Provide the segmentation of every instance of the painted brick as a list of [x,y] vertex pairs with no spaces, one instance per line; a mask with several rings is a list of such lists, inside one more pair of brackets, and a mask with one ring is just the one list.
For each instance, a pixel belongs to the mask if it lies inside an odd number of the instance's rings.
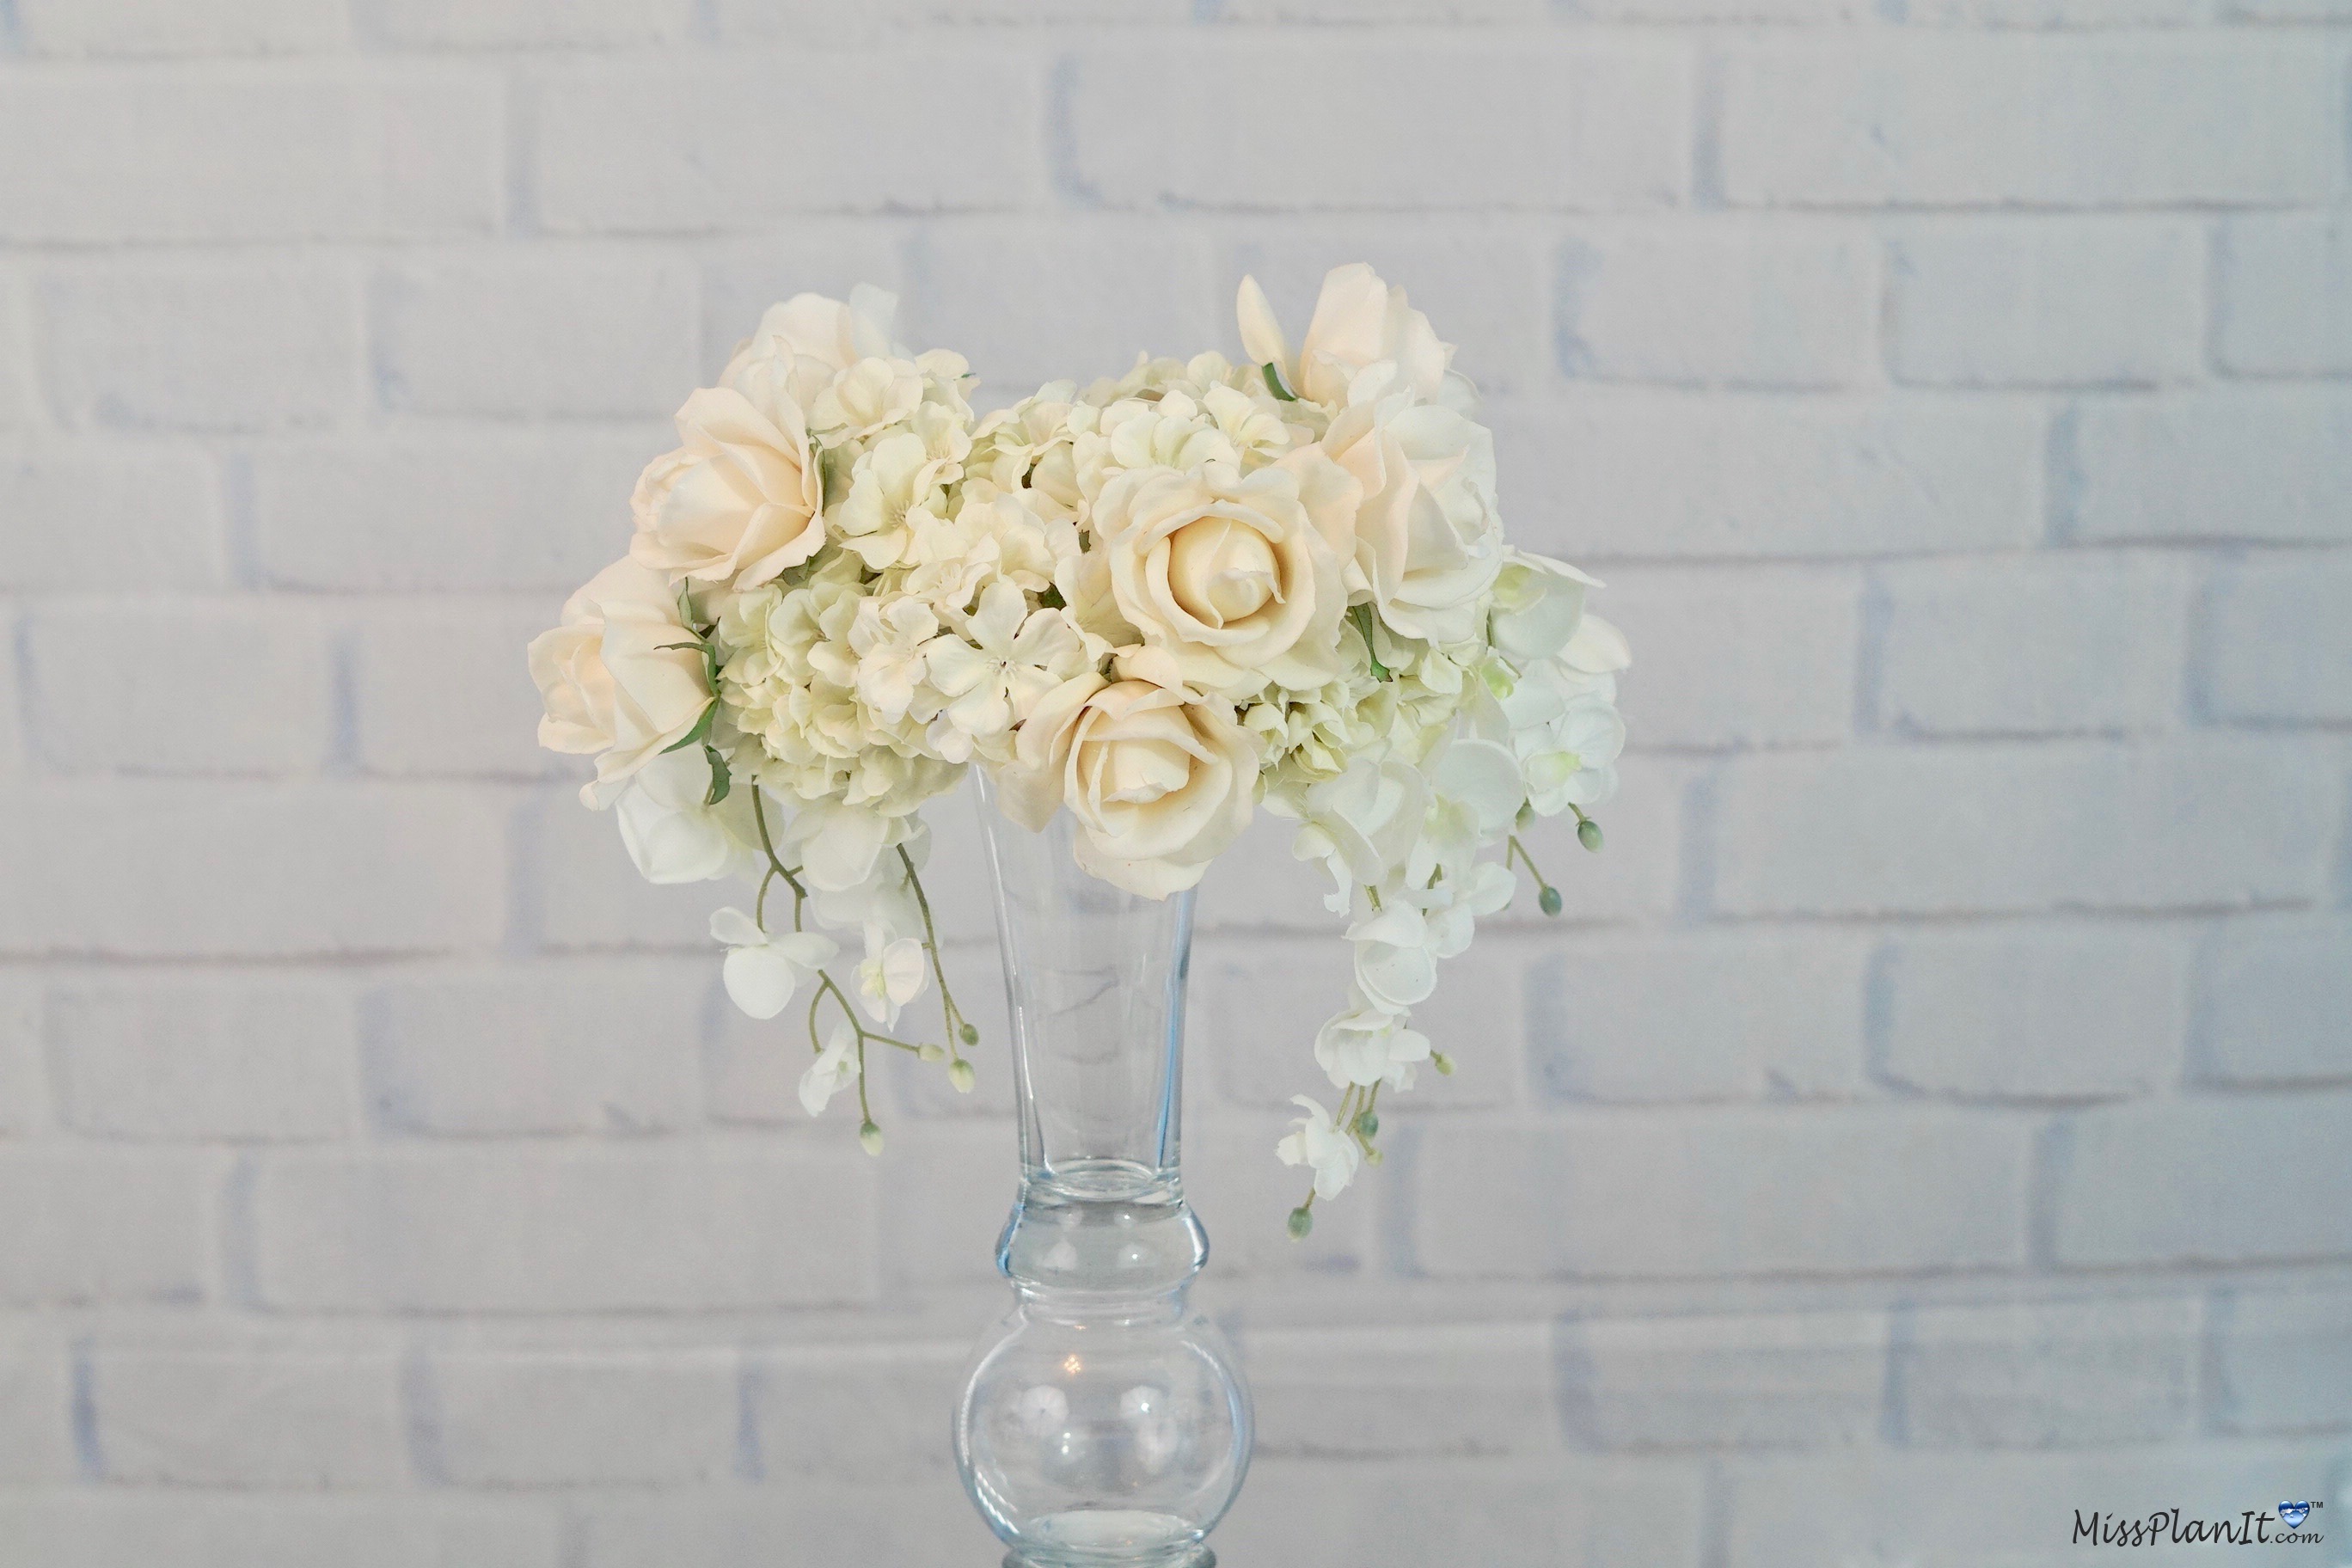
[[688,1350],[641,1352],[452,1352],[431,1357],[427,1441],[436,1479],[462,1485],[503,1487],[603,1486],[724,1479],[735,1465],[739,1414],[739,1357],[730,1350]]
[[1877,1433],[1887,1368],[1888,1330],[1884,1316],[1862,1311],[1580,1320],[1559,1327],[1559,1376],[1567,1429],[1575,1443],[1601,1448],[1759,1447],[1840,1446],[1866,1443]]
[[2282,542],[2352,542],[2352,510],[2341,503],[2352,478],[2352,390],[2315,386],[2218,390],[2167,397],[2085,400],[2063,418],[2057,511],[2062,524],[2084,540],[2239,540]]
[[361,32],[373,42],[392,46],[433,48],[514,48],[617,46],[678,42],[690,36],[695,11],[689,0],[353,0]]
[[1528,1394],[1549,1381],[1552,1366],[1551,1325],[1531,1322],[1409,1328],[1269,1331],[1248,1333],[1243,1347],[1257,1416],[1257,1451],[1267,1456],[1385,1458],[1519,1453],[1557,1448],[1561,1441],[1552,1410]]
[[[1539,1130],[1428,1128],[1418,1136],[1409,1165],[1415,1183],[1412,1239],[1419,1268],[1438,1278],[1654,1277],[1907,1271],[1924,1268],[2014,1267],[2022,1258],[2026,1142],[2022,1125],[1997,1118],[1876,1109],[1867,1111],[1720,1111],[1631,1119],[1590,1114],[1560,1119]],[[1465,1227],[1458,1216],[1475,1211],[1482,1223]]]
[[1907,398],[1874,402],[1688,396],[1616,391],[1550,405],[1501,405],[1490,411],[1502,472],[1501,502],[1521,546],[1573,559],[1815,556],[2016,548],[2035,542],[2042,531],[2040,479],[2043,438],[2042,416],[2026,406]]
[[763,1152],[646,1151],[524,1152],[457,1151],[277,1156],[262,1165],[252,1195],[257,1292],[266,1304],[290,1309],[509,1312],[752,1308],[865,1301],[874,1288],[871,1174],[853,1163]]
[[[117,599],[109,611],[70,600],[28,616],[25,636],[36,738],[46,766],[55,772],[281,773],[316,770],[330,745],[332,664],[326,630],[307,606],[283,600],[248,598],[131,605]],[[218,672],[219,679],[198,683],[157,679],[157,671],[192,668]],[[92,628],[106,626],[100,644]]]
[[2185,1024],[2187,954],[2177,939],[2129,931],[2036,928],[2025,932],[1925,932],[1903,936],[1889,948],[1880,975],[1884,1024],[1877,1067],[1886,1079],[1906,1088],[1975,1099],[2042,1100],[2148,1093],[2165,1087],[2179,1075]]
[[1904,1441],[1915,1447],[2081,1447],[2162,1440],[2185,1436],[2194,1416],[2200,1331],[2199,1304],[2193,1300],[2126,1299],[2113,1301],[1923,1308],[1911,1312],[1895,1357],[1895,1405]]
[[584,809],[574,788],[548,793],[527,808],[520,829],[535,895],[526,914],[525,934],[538,945],[559,950],[657,947],[709,953],[709,916],[724,900],[710,885],[656,886],[646,882],[627,856],[612,813]]
[[1902,381],[1950,385],[2148,384],[2193,377],[2202,366],[2203,236],[2186,223],[2103,220],[2021,220],[1990,226],[1974,219],[1924,227],[1895,241],[1892,260],[1890,363]]
[[31,384],[34,360],[33,337],[28,312],[13,280],[0,278],[0,433],[31,423],[36,402]]
[[1673,1461],[1622,1461],[1577,1454],[1503,1459],[1428,1458],[1379,1462],[1273,1458],[1255,1469],[1230,1521],[1214,1538],[1221,1558],[1303,1568],[1349,1568],[1368,1563],[1475,1563],[1485,1568],[1598,1568],[1635,1563],[1656,1568],[1696,1568],[1702,1560],[1701,1479],[1696,1469]]
[[[2291,40],[2252,37],[2223,42],[2161,37],[2049,47],[2032,38],[1916,37],[1758,41],[1726,53],[1721,119],[1723,191],[1736,204],[2095,206],[2180,203],[2284,203],[2328,200],[2341,174],[2340,138],[2330,134],[2340,91],[2336,61]],[[2231,134],[2227,128],[2256,120],[2269,129],[2262,137]]]
[[1223,0],[1216,13],[1219,21],[1244,22],[1328,21],[1350,23],[1480,21],[1532,21],[1543,18],[1547,11],[1540,0]]
[[1426,312],[1443,338],[1459,346],[1453,365],[1486,392],[1532,392],[1549,382],[1553,353],[1543,328],[1549,315],[1549,263],[1539,240],[1516,225],[1465,217],[1434,227],[1416,216],[1370,216],[1244,219],[1224,261],[1213,271],[1218,325],[1207,341],[1233,350],[1238,342],[1224,286],[1244,275],[1256,276],[1293,342],[1303,339],[1324,276],[1336,267],[1367,260],[1393,286],[1404,286],[1414,307]]
[[76,527],[12,528],[0,532],[0,587],[27,589],[127,589],[218,584],[226,577],[217,473],[212,461],[194,451],[128,452],[68,448],[0,456],[0,514],[14,518],[74,517]]
[[388,1355],[263,1350],[185,1352],[104,1349],[91,1356],[90,1392],[105,1475],[111,1481],[181,1485],[348,1488],[398,1484],[407,1473],[395,1361]]
[[1965,27],[2057,29],[2135,27],[2195,24],[2210,20],[2214,0],[1906,0],[1906,19],[1913,24]]
[[71,1423],[71,1382],[67,1357],[57,1348],[28,1341],[0,1345],[0,1479],[12,1485],[35,1485],[76,1479],[79,1465]]
[[45,368],[52,403],[66,424],[134,430],[164,429],[234,430],[325,425],[348,416],[358,405],[360,353],[357,289],[347,268],[336,264],[263,265],[242,263],[114,266],[49,273],[37,293],[46,342]]
[[1874,368],[1877,286],[1876,248],[1858,233],[1814,227],[1738,226],[1710,221],[1664,227],[1599,229],[1570,236],[1558,258],[1558,352],[1562,370],[1571,376],[1605,381],[1818,388],[1853,385]]
[[130,956],[259,956],[461,949],[496,942],[506,928],[502,797],[434,786],[286,786],[130,780],[12,792],[0,816],[0,863],[12,867],[20,896],[0,904],[0,952],[99,952]]
[[62,1121],[79,1131],[128,1139],[302,1140],[346,1136],[355,1125],[354,1030],[350,1001],[340,984],[305,977],[155,976],[130,982],[89,976],[53,986],[47,1005],[47,1042],[58,1076]]
[[50,1122],[50,1097],[42,1037],[45,1011],[42,987],[37,976],[28,973],[0,975],[0,1135],[39,1131]]
[[2193,763],[2179,746],[2000,745],[1856,750],[1825,756],[1763,755],[1733,761],[1719,782],[1715,906],[1739,915],[2032,910],[2061,907],[2184,910],[2311,897],[2318,891],[2335,787],[2307,752],[2269,744],[2202,742]]
[[2352,1079],[2352,923],[2337,921],[2300,921],[2225,929],[2206,955],[2201,974],[2194,1055],[2197,1077],[2204,1081],[2231,1084],[2282,1084]]
[[468,598],[448,602],[397,602],[370,607],[352,630],[351,674],[357,762],[370,773],[401,776],[542,777],[574,768],[572,758],[539,748],[535,733],[542,710],[523,654],[532,637],[556,622],[557,611],[543,600],[514,601]]
[[17,31],[30,53],[73,56],[193,56],[300,53],[333,50],[348,43],[351,31],[341,5],[333,0],[14,0]]
[[692,1023],[709,980],[704,966],[600,962],[386,983],[362,996],[363,1058],[371,1115],[379,1125],[399,1131],[467,1134],[525,1132],[640,1132],[692,1124],[700,1103]]
[[2084,1550],[2068,1544],[2076,1512],[2143,1519],[2160,1510],[2179,1509],[2184,1519],[2240,1521],[2241,1512],[2275,1490],[2283,1497],[2322,1497],[2331,1457],[2316,1447],[2208,1443],[2078,1454],[1881,1452],[1850,1456],[1744,1460],[1727,1466],[1723,1503],[1727,1520],[1724,1557],[1727,1568],[1810,1568],[1824,1563],[2062,1563]]
[[2163,1262],[2248,1262],[2339,1257],[2352,1252],[2352,1167],[2341,1156],[2352,1131],[2352,1093],[2239,1097],[2114,1108],[2083,1113],[2062,1129],[2053,1187],[2054,1253],[2061,1264],[2093,1267]]
[[[1264,40],[1212,47],[1183,42],[1093,49],[1076,58],[1067,91],[1068,182],[1114,206],[1174,205],[1239,208],[1647,208],[1676,202],[1688,184],[1690,68],[1679,47],[1645,43],[1465,42],[1419,48],[1350,41]],[[1174,79],[1192,83],[1183,130],[1172,133],[1134,112]],[[1285,104],[1283,136],[1261,138],[1251,132],[1266,103]],[[1366,117],[1364,104],[1412,101],[1412,115]]]
[[2338,1429],[2352,1424],[2352,1299],[2338,1291],[2322,1290],[2248,1290],[2224,1295],[2216,1305],[2213,1322],[2214,1417],[2222,1429],[2243,1432]]
[[206,1292],[209,1193],[223,1174],[219,1162],[207,1156],[121,1155],[65,1152],[9,1151],[0,1160],[0,1301],[19,1305],[112,1301],[190,1301]]
[[2217,358],[2230,371],[2256,374],[2352,374],[2352,220],[2325,214],[2278,214],[2236,218],[2221,226],[2218,258],[2219,311],[2215,335]]
[[[22,243],[106,244],[128,241],[216,241],[365,237],[487,232],[500,213],[501,89],[494,78],[467,72],[303,70],[228,74],[174,69],[119,74],[71,69],[15,76],[0,102],[0,184],[12,197],[0,213],[0,237]],[[169,157],[138,156],[144,148],[170,148]]]
[[285,586],[331,589],[541,589],[566,595],[628,548],[628,496],[644,465],[675,441],[667,430],[635,426],[607,431],[541,431],[310,443],[267,447],[253,456],[254,552],[265,578]]
[[1885,608],[1875,702],[1879,722],[1905,732],[1933,735],[1988,735],[2136,731],[2162,727],[2179,709],[2189,579],[2178,562],[2137,557],[2031,556],[2012,559],[1908,563],[1882,568],[1875,587]]
[[27,1552],[25,1561],[47,1565],[170,1563],[176,1568],[557,1568],[559,1538],[556,1518],[519,1503],[344,1498],[323,1500],[280,1494],[242,1498],[208,1497],[199,1493],[125,1493],[110,1490],[0,1498],[0,1538]]
[[[539,220],[553,232],[743,230],[798,211],[971,210],[1018,206],[1040,193],[1037,64],[998,47],[926,46],[824,57],[821,68],[804,58],[732,56],[716,65],[689,59],[547,68],[530,78],[525,103],[530,196]],[[896,107],[885,119],[869,111],[883,100]]]
[[746,1563],[793,1559],[916,1563],[947,1550],[976,1553],[995,1549],[960,1489],[937,1477],[915,1484],[845,1486],[833,1481],[681,1492],[670,1496],[636,1499],[607,1493],[572,1508],[572,1552],[565,1558],[567,1568],[637,1568],[656,1563],[666,1568],[738,1568]]
[[1621,678],[1621,708],[1632,716],[1632,744],[1637,747],[1715,748],[1834,743],[1849,737],[1853,727],[1861,596],[1860,578],[1848,571],[1745,565],[1730,570],[1612,569],[1605,590],[1589,595],[1587,606],[1627,632],[1635,647],[1635,666]]
[[556,254],[519,258],[450,258],[389,267],[373,280],[373,367],[379,395],[392,408],[436,415],[660,416],[676,410],[699,380],[698,274],[687,262]]
[[748,1422],[762,1475],[853,1483],[910,1479],[946,1471],[952,1460],[941,1433],[969,1371],[970,1346],[960,1343],[802,1346],[753,1352],[749,1359]]
[[[1017,1129],[1009,1119],[898,1127],[877,1170],[880,1231],[889,1240],[880,1256],[885,1296],[955,1290],[997,1306],[1010,1306],[1009,1290],[994,1267],[994,1245],[1018,1193]],[[826,1128],[835,1133],[852,1119],[836,1113]],[[1221,1247],[1219,1268],[1226,1262]]]
[[1615,1102],[1848,1098],[1860,1090],[1863,1076],[1863,981],[1868,944],[1843,936],[1708,934],[1583,941],[1533,959],[1528,976],[1525,1031],[1538,1085],[1554,1097]]
[[2352,721],[2352,621],[2342,609],[2352,598],[2352,551],[2301,559],[2255,562],[2225,569],[2215,580],[2202,632],[2207,656],[2200,692],[2205,709],[2217,717],[2274,722]]
[[844,300],[863,282],[903,296],[907,284],[904,247],[894,231],[880,231],[856,219],[795,221],[787,234],[730,241],[706,240],[695,247],[703,265],[699,291],[703,310],[702,363],[705,376],[714,378],[738,345],[749,338],[768,306],[805,291]]
[[907,335],[926,345],[950,345],[967,358],[987,389],[1010,402],[1051,379],[1074,378],[1082,387],[1098,376],[1122,374],[1140,353],[1189,357],[1204,345],[1223,343],[1230,335],[1231,305],[1212,284],[1211,247],[1206,236],[1158,218],[1142,226],[1055,226],[1029,217],[981,224],[936,225],[921,232],[912,247]]
[[26,774],[33,748],[26,728],[17,631],[6,618],[0,618],[0,781]]

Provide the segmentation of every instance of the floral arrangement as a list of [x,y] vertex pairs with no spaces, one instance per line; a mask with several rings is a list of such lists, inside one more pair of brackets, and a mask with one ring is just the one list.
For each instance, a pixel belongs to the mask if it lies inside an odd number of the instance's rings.
[[[976,1030],[951,996],[921,875],[929,838],[919,808],[980,765],[1009,816],[1034,829],[1068,810],[1083,868],[1134,894],[1160,899],[1194,886],[1260,808],[1295,821],[1294,854],[1326,868],[1354,956],[1354,986],[1313,1047],[1339,1102],[1297,1097],[1304,1112],[1276,1152],[1313,1177],[1292,1234],[1378,1156],[1378,1096],[1454,1067],[1410,1021],[1480,919],[1507,905],[1526,868],[1549,914],[1562,905],[1517,836],[1537,819],[1569,813],[1593,850],[1623,739],[1613,676],[1630,662],[1622,636],[1583,606],[1593,578],[1503,540],[1491,437],[1447,345],[1404,295],[1361,264],[1332,271],[1295,353],[1254,279],[1237,302],[1246,361],[1151,359],[1082,392],[1065,381],[975,420],[962,357],[894,345],[891,297],[861,288],[845,303],[804,294],[772,308],[719,378],[679,410],[680,447],[653,461],[635,487],[630,552],[576,593],[530,651],[547,747],[597,758],[584,802],[614,812],[635,865],[655,883],[744,877],[757,892],[711,919],[730,998],[754,1018],[774,1017],[804,994],[812,1058],[799,1096],[812,1115],[855,1085],[867,1152],[882,1148],[865,1077],[870,1045],[913,1052],[971,1089]],[[916,1043],[893,1031],[929,983],[938,986],[944,1043]]]

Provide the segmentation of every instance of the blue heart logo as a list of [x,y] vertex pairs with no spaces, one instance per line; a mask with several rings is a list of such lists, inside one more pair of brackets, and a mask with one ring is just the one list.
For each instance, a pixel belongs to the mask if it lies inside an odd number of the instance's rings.
[[2305,1501],[2283,1502],[2278,1505],[2278,1514],[2283,1523],[2291,1530],[2300,1526],[2310,1512],[2310,1504]]

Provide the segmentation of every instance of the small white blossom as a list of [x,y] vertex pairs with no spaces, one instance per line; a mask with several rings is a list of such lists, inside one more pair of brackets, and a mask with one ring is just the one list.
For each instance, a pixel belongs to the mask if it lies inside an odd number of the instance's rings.
[[845,1021],[836,1025],[812,1065],[803,1075],[798,1087],[799,1099],[810,1116],[821,1115],[831,1097],[845,1088],[858,1076],[861,1069],[856,1049],[857,1037],[855,1027]]
[[856,975],[860,1003],[869,1016],[886,1027],[895,1026],[901,1008],[922,990],[925,973],[924,943],[912,937],[892,937],[878,924],[866,927],[865,958],[857,964]]
[[1408,1026],[1405,1017],[1376,1007],[1365,1007],[1334,1016],[1319,1030],[1315,1046],[1316,1058],[1337,1088],[1380,1086],[1408,1091],[1413,1085],[1415,1066],[1430,1059],[1432,1049],[1428,1037]]
[[1327,1201],[1336,1197],[1352,1180],[1361,1162],[1362,1152],[1351,1135],[1335,1125],[1328,1110],[1308,1096],[1295,1096],[1293,1101],[1307,1112],[1294,1123],[1294,1131],[1277,1142],[1276,1153],[1286,1165],[1308,1165],[1312,1170],[1315,1197]]
[[830,938],[813,932],[769,933],[751,915],[732,907],[715,911],[709,925],[712,938],[730,948],[723,966],[723,978],[730,998],[750,1017],[763,1019],[774,1017],[789,1005],[800,987],[811,981],[837,952],[837,944]]

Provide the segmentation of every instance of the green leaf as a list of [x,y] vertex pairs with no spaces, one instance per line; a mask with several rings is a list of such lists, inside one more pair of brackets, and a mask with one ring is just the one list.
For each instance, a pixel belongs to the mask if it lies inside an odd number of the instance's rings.
[[1374,621],[1372,608],[1369,604],[1360,604],[1351,607],[1349,613],[1355,623],[1364,642],[1371,670],[1376,679],[1384,682],[1392,678],[1392,673],[1381,660],[1376,650],[1373,633]]
[[706,742],[704,749],[711,772],[711,782],[703,804],[707,807],[715,806],[727,798],[731,790],[731,777],[724,760],[715,748]]
[[706,707],[691,730],[676,742],[663,749],[663,754],[677,751],[705,741],[710,731],[719,705],[715,698]]
[[1265,363],[1261,368],[1270,393],[1277,399],[1287,402],[1297,402],[1299,398],[1284,384],[1277,368],[1273,363]]

